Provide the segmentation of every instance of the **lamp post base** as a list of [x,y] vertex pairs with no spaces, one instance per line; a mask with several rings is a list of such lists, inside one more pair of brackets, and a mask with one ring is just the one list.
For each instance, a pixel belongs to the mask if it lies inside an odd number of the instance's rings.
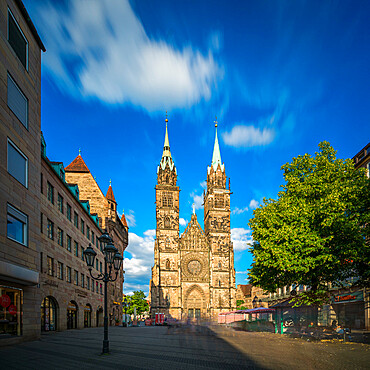
[[109,340],[103,340],[103,345],[102,354],[109,354]]

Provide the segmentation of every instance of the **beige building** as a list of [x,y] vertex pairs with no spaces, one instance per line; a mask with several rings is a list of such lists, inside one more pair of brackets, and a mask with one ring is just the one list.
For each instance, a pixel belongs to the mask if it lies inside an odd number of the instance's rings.
[[38,287],[39,282],[40,252],[40,116],[41,90],[41,53],[45,48],[28,14],[21,1],[1,0],[0,5],[0,163],[0,313],[0,345],[13,343],[26,339],[36,339],[40,334],[40,293]]
[[168,134],[166,117],[166,129],[163,153],[157,172],[156,199],[156,236],[154,254],[154,262],[150,286],[151,314],[162,312],[168,316],[177,319],[215,317],[219,312],[231,310],[236,307],[235,294],[235,283],[234,254],[230,231],[230,181],[227,189],[225,167],[221,160],[217,134],[217,124],[212,162],[207,171],[207,190],[204,194],[204,232],[198,221],[195,212],[191,215],[191,219],[183,234],[179,236],[179,195],[180,189],[177,185],[177,171],[171,155]]
[[236,295],[237,308],[242,307],[249,309],[257,307],[269,307],[265,299],[269,297],[268,293],[264,292],[262,288],[253,286],[252,284],[247,284],[243,285],[242,284],[238,285],[237,284]]
[[[65,169],[62,162],[51,162],[46,155],[46,145],[42,138],[41,199],[40,229],[42,242],[40,256],[41,266],[40,270],[41,306],[41,331],[49,331],[71,329],[103,325],[104,287],[102,281],[96,280],[91,277],[83,257],[83,251],[90,243],[97,253],[93,273],[95,277],[104,272],[104,256],[98,238],[105,230],[110,234],[121,254],[127,246],[127,225],[123,215],[124,226],[116,213],[116,204],[111,185],[106,196],[97,197],[92,194],[94,189],[100,190],[98,186],[80,155]],[[114,325],[115,321],[122,322],[122,311],[121,307],[123,280],[123,271],[120,270],[116,281],[108,284],[108,309],[110,324]],[[89,178],[89,186],[84,182],[84,177]],[[91,193],[85,188],[92,187]]]

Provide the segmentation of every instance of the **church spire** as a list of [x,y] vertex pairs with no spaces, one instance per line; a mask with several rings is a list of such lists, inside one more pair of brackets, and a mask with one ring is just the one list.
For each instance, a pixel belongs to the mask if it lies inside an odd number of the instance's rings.
[[215,139],[213,153],[211,167],[213,167],[214,171],[216,171],[218,166],[219,164],[220,166],[222,171],[224,171],[224,165],[222,164],[220,151],[218,139],[217,128],[218,126],[217,117],[216,115],[216,120],[214,121],[215,125]]
[[165,170],[167,164],[168,164],[171,171],[175,168],[175,172],[177,171],[176,170],[172,157],[170,149],[168,134],[168,125],[167,110],[166,113],[166,120],[165,118],[166,126],[165,137],[163,151],[162,157],[160,162],[160,166],[158,168],[158,172],[160,167],[163,170]]

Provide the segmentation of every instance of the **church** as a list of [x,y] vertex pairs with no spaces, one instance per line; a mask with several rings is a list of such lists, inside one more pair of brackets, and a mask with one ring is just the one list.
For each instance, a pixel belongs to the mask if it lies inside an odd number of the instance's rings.
[[222,163],[217,134],[217,120],[213,153],[211,165],[207,169],[207,188],[203,195],[204,207],[204,231],[199,223],[194,210],[190,221],[181,236],[179,232],[179,195],[180,189],[177,183],[177,170],[171,155],[168,133],[168,119],[166,118],[166,128],[163,152],[161,160],[157,169],[156,200],[156,238],[154,248],[154,263],[150,285],[151,316],[155,317],[155,313],[164,313],[166,317],[178,319],[199,318],[209,319],[217,316],[219,312],[228,311],[236,309],[236,299],[234,257],[233,245],[231,241],[230,216],[230,180],[226,181],[225,165]]

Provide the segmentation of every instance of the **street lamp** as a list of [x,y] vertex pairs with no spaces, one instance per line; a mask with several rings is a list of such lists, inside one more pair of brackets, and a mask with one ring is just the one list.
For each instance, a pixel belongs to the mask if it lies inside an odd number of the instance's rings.
[[[84,254],[85,260],[89,269],[90,276],[96,280],[100,280],[104,282],[104,332],[103,347],[102,354],[109,353],[108,326],[108,319],[107,298],[108,294],[107,289],[107,284],[109,281],[113,282],[117,280],[119,271],[121,267],[123,259],[122,255],[118,251],[114,246],[111,238],[108,233],[104,233],[97,239],[102,243],[104,256],[104,262],[105,268],[104,273],[100,273],[97,277],[93,276],[92,272],[92,268],[94,265],[94,261],[97,254],[89,243],[89,247],[84,250]],[[112,277],[112,267],[115,271],[115,278]]]
[[127,309],[131,306],[131,302],[129,300],[128,302],[126,296],[122,303],[123,308],[125,312],[125,327],[127,327]]

